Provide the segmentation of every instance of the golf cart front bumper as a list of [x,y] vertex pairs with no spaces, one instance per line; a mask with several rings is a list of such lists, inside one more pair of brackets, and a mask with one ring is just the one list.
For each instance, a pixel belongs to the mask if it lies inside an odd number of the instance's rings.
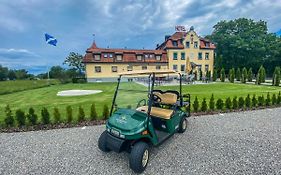
[[114,136],[107,132],[106,145],[109,149],[115,152],[119,153],[125,149],[125,140],[118,138]]

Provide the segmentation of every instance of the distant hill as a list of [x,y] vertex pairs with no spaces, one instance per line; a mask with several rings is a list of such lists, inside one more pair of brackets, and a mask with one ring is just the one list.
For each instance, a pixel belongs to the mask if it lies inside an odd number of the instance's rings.
[[275,33],[279,36],[281,36],[281,29],[277,32]]

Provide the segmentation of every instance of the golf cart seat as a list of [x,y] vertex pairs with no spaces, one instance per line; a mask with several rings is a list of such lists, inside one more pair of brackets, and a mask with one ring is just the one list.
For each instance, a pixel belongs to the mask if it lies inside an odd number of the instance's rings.
[[[165,109],[157,107],[152,107],[151,110],[150,114],[155,117],[164,119],[169,120],[173,114],[173,110],[169,109]],[[135,110],[142,112],[147,113],[148,109],[148,106],[142,106],[138,108]]]
[[160,103],[163,104],[169,105],[173,105],[177,103],[177,99],[179,98],[179,93],[176,91],[169,90],[164,92],[160,90],[154,90],[153,93],[154,94],[158,96],[161,100]]

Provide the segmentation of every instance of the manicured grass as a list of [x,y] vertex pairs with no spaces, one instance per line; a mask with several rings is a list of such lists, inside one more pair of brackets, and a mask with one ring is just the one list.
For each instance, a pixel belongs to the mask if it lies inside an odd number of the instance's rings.
[[[4,109],[8,103],[11,107],[13,112],[17,109],[21,109],[27,112],[29,107],[33,107],[38,115],[40,116],[41,107],[47,107],[52,117],[53,115],[53,108],[58,107],[64,120],[65,118],[66,110],[65,109],[67,105],[71,105],[73,109],[73,115],[76,119],[79,105],[83,107],[87,117],[90,113],[90,104],[95,103],[99,115],[102,114],[103,105],[107,104],[110,109],[115,87],[116,89],[116,83],[89,83],[85,84],[60,84],[42,88],[22,91],[4,95],[0,95],[0,122],[5,118]],[[216,100],[221,97],[224,101],[228,97],[241,96],[245,96],[248,94],[264,95],[268,92],[277,94],[281,89],[280,87],[238,84],[224,83],[209,83],[211,84],[191,85],[187,85],[183,86],[183,93],[190,93],[192,103],[197,95],[200,102],[204,98],[206,98],[208,104],[212,93],[214,94]],[[145,92],[137,92],[133,91],[129,92],[124,91],[119,94],[122,104],[130,105],[134,108],[136,104],[135,102],[143,98],[147,98],[146,87],[133,83],[123,83],[119,88],[128,88],[136,90],[142,90]],[[57,92],[63,90],[70,90],[72,89],[81,89],[102,90],[102,93],[84,96],[64,97],[56,96]],[[180,89],[176,86],[167,86],[165,87],[155,87],[165,90],[172,89],[176,90]]]
[[0,95],[5,94],[22,91],[24,90],[33,89],[49,86],[51,84],[57,84],[60,82],[57,80],[17,80],[13,81],[14,80],[10,81],[0,81]]

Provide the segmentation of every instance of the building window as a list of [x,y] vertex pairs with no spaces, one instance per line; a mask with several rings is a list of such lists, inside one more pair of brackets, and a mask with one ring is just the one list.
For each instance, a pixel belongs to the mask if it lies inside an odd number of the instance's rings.
[[198,55],[198,60],[202,60],[202,52],[199,52]]
[[109,55],[110,58],[113,58],[113,54],[111,52]]
[[95,66],[95,71],[96,73],[100,73],[101,71],[101,66]]
[[108,54],[106,53],[102,55],[105,57],[103,58],[107,58],[108,56]]
[[209,71],[209,65],[205,65],[205,72]]
[[142,70],[147,70],[147,66],[142,66]]
[[186,42],[186,48],[190,48],[190,42],[188,42],[190,41]]
[[173,65],[173,70],[176,71],[177,71],[177,65]]
[[183,51],[181,54],[181,60],[185,60],[185,53]]
[[118,54],[120,55],[116,55],[116,59],[117,61],[121,61],[122,59],[122,55]]
[[208,42],[206,42],[206,48],[209,48],[210,47],[210,43]]
[[178,46],[178,42],[177,41],[173,41],[172,43],[174,47],[177,47]]
[[151,55],[150,53],[149,58],[153,58],[154,57],[152,53]]
[[161,66],[160,65],[156,65],[156,70],[160,70],[161,68]]
[[146,57],[144,58],[149,58],[149,55],[147,54],[143,55]]
[[197,65],[198,69],[198,71],[201,71],[202,69],[202,65]]
[[98,61],[102,58],[100,58],[100,54],[94,54],[94,60]]
[[142,55],[137,55],[137,60],[141,61],[142,59]]
[[185,65],[181,65],[181,71],[185,71]]
[[194,48],[198,48],[198,42],[196,40],[194,43]]
[[117,66],[112,66],[112,72],[117,72],[118,70],[117,71]]
[[133,66],[129,65],[128,67],[127,65],[127,71],[132,71],[133,70]]
[[205,53],[205,60],[209,60],[209,53]]
[[161,55],[156,55],[156,60],[160,61],[161,59]]
[[177,60],[177,53],[175,51],[173,54],[173,59],[176,60]]

